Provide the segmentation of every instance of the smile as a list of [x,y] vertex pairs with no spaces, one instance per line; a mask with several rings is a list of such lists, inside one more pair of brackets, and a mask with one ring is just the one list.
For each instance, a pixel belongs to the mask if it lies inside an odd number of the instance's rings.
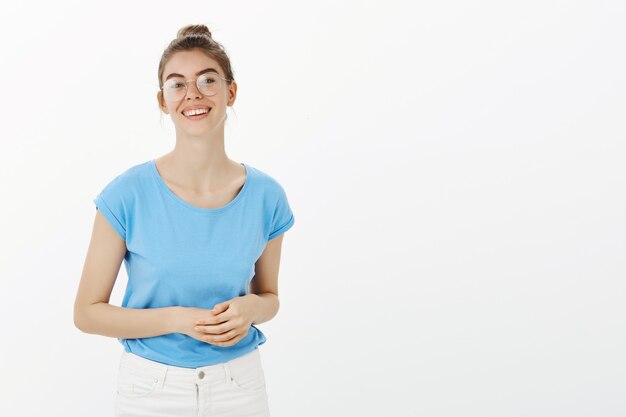
[[207,112],[202,113],[188,116],[184,114],[182,115],[185,117],[190,120],[197,120],[202,119],[208,116],[211,110],[210,107]]

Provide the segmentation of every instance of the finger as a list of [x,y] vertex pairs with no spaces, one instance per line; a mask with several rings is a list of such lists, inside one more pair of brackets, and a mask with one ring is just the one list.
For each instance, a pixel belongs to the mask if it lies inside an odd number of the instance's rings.
[[228,306],[228,304],[227,302],[223,302],[223,303],[216,304],[212,310],[211,309],[211,313],[216,314],[218,314],[226,310]]
[[200,325],[204,325],[208,326],[213,325],[217,325],[225,322],[229,320],[230,316],[231,315],[227,312],[223,312],[223,313],[202,319],[196,320],[193,324],[197,326]]
[[216,335],[222,334],[226,332],[231,328],[226,325],[227,324],[219,323],[221,324],[207,325],[203,325],[195,326],[194,330],[195,330],[201,333]]
[[208,335],[208,336],[212,341],[217,342],[226,342],[238,336],[239,332],[235,329],[233,329],[221,334],[213,335]]
[[242,335],[239,335],[227,341],[216,341],[211,343],[218,346],[220,346],[225,347],[234,345],[240,341],[243,337],[240,336]]
[[227,342],[235,338],[239,335],[239,332],[235,329],[216,335],[215,334],[211,335],[207,335],[203,336],[203,339],[212,343],[219,342]]

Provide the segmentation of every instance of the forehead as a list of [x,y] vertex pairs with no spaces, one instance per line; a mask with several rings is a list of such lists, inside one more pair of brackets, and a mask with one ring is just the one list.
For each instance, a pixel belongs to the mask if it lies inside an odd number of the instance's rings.
[[207,68],[213,68],[217,70],[219,75],[224,75],[217,61],[209,57],[198,49],[190,51],[181,51],[174,54],[167,62],[164,67],[163,76],[164,81],[170,73],[177,73],[189,78],[193,78],[196,73]]

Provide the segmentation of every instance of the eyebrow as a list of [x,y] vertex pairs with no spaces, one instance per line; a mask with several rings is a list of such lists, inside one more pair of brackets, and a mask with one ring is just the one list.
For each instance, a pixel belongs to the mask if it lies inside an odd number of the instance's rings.
[[[196,73],[195,75],[198,76],[205,73],[209,72],[213,72],[217,74],[219,74],[217,70],[214,68],[206,68]],[[170,73],[165,79],[165,81],[173,77],[180,77],[184,78],[184,76],[180,74],[176,73]]]

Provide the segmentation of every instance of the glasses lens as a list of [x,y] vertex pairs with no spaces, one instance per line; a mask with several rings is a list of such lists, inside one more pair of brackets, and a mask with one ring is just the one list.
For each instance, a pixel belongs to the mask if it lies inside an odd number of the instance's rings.
[[[183,78],[175,77],[167,80],[163,86],[163,93],[165,101],[179,101],[184,98],[187,92],[187,84]],[[197,86],[201,94],[205,96],[213,96],[219,91],[222,79],[213,74],[202,74],[197,80]]]
[[197,83],[199,89],[202,94],[206,96],[210,96],[215,95],[219,91],[221,79],[217,75],[213,74],[203,74],[198,78]]
[[186,93],[186,85],[184,79],[180,78],[170,78],[164,83],[163,88],[163,96],[166,101],[178,101],[184,97]]

